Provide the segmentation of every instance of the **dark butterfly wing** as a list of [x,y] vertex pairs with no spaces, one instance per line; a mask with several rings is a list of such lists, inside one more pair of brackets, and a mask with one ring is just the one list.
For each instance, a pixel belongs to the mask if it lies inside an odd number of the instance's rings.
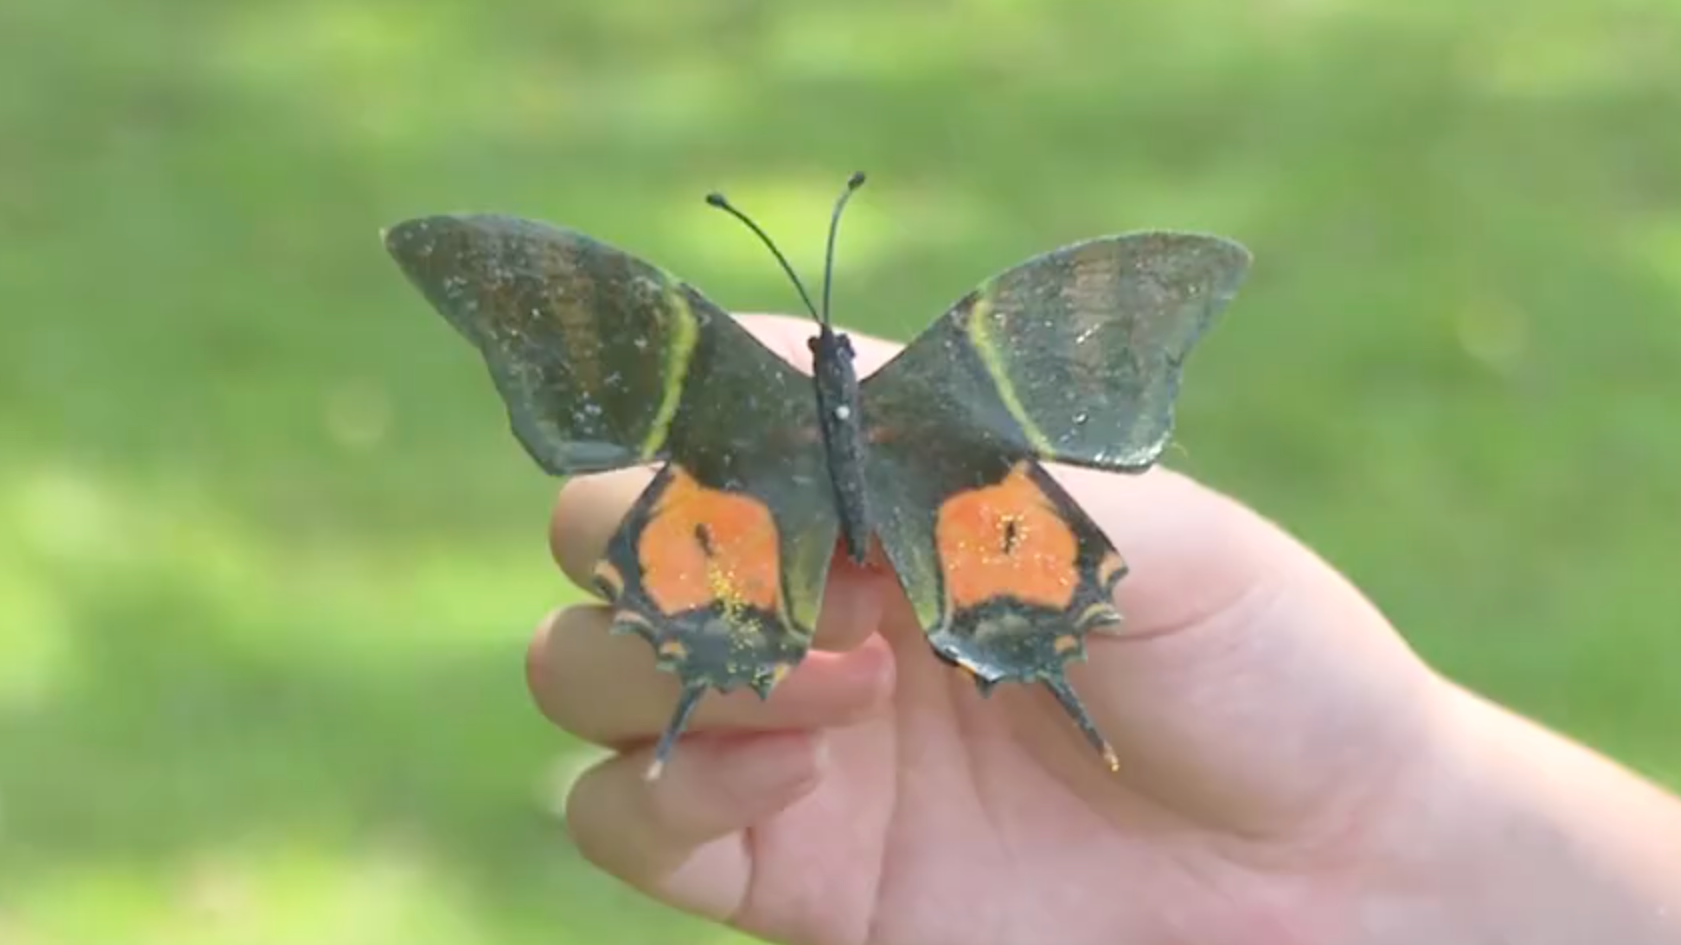
[[1181,367],[1193,345],[1236,291],[1247,272],[1251,255],[1240,245],[1218,237],[1181,233],[1147,232],[1088,240],[1046,253],[996,275],[954,305],[945,315],[864,384],[872,415],[917,413],[960,436],[978,438],[1039,459],[1113,470],[1143,470],[1155,461],[1171,432]]
[[807,652],[838,530],[815,420],[811,379],[774,354],[690,285],[642,260],[581,234],[545,224],[495,214],[424,217],[399,223],[385,233],[386,247],[408,277],[442,315],[480,351],[507,409],[514,434],[543,469],[560,476],[663,461],[667,463],[630,510],[596,571],[598,584],[615,605],[615,630],[636,632],[651,642],[660,665],[681,677],[685,692],[656,757],[661,763],[704,690],[750,686],[763,695]]
[[1045,682],[1113,765],[1113,754],[1088,719],[1063,675],[1066,662],[1083,657],[1086,633],[1120,623],[1112,592],[1127,568],[1103,532],[1042,469],[1040,460],[1139,472],[1156,461],[1171,431],[1181,366],[1196,340],[1235,292],[1249,266],[1249,253],[1236,243],[1208,235],[1150,232],[1095,239],[1055,250],[1007,270],[973,291],[863,384],[865,423],[871,450],[868,477],[881,540],[936,654],[971,671],[984,691],[1004,680]]

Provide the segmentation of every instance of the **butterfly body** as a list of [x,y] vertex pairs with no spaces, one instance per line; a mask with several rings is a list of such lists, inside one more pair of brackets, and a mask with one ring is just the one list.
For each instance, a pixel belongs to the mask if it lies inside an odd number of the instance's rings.
[[637,633],[651,644],[657,664],[680,678],[683,692],[656,754],[656,772],[703,693],[747,687],[765,696],[809,651],[836,542],[857,562],[877,539],[937,657],[968,670],[984,693],[1003,681],[1043,682],[1113,767],[1114,757],[1064,676],[1067,663],[1084,658],[1087,636],[1119,625],[1113,590],[1128,568],[1105,534],[1043,468],[1045,461],[1136,473],[1154,463],[1169,435],[1181,361],[1242,280],[1250,258],[1240,245],[1208,235],[1150,232],[1100,238],[1063,247],[1003,271],[962,298],[887,364],[860,381],[849,339],[823,321],[813,339],[810,376],[776,355],[691,285],[637,257],[565,228],[497,214],[414,218],[386,231],[385,246],[414,285],[480,351],[508,411],[512,431],[543,470],[562,476],[647,464],[661,466],[613,536],[594,574],[614,610],[614,631]]
[[823,324],[809,342],[813,366],[813,385],[816,396],[817,414],[834,490],[843,544],[851,560],[860,565],[866,560],[873,527],[870,511],[866,471],[866,449],[862,395],[854,364],[855,355],[848,337]]

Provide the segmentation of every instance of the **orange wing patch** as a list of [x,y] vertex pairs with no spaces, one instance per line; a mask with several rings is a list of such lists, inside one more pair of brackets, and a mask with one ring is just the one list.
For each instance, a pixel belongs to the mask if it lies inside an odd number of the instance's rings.
[[998,597],[1010,597],[1030,604],[1061,610],[1070,606],[1079,582],[1077,567],[1078,539],[1053,503],[1030,475],[1028,463],[1018,463],[999,484],[959,493],[940,505],[935,528],[935,538],[943,568],[949,602],[959,611]]
[[680,468],[673,468],[671,480],[661,493],[636,544],[642,588],[660,613],[669,615],[718,603],[728,612],[754,607],[774,613],[780,612],[780,558],[777,526],[768,507],[748,496],[707,488]]

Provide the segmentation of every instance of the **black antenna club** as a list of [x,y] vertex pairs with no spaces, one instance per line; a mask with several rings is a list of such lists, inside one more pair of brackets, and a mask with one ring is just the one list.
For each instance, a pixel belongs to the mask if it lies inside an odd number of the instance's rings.
[[822,312],[820,321],[826,327],[832,327],[830,302],[835,244],[841,213],[854,192],[865,183],[866,178],[864,172],[856,171],[848,178],[845,189],[837,200],[832,213],[825,255],[825,263],[822,293]]

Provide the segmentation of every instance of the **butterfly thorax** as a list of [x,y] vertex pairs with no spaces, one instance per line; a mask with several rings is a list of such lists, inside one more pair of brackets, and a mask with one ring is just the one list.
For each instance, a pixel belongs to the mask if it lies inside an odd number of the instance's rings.
[[833,331],[828,325],[821,325],[819,334],[810,339],[809,346],[813,356],[813,377],[821,430],[841,528],[841,536],[850,558],[860,565],[865,560],[873,528],[867,496],[865,473],[865,444],[860,387],[854,366],[854,353],[847,335]]

